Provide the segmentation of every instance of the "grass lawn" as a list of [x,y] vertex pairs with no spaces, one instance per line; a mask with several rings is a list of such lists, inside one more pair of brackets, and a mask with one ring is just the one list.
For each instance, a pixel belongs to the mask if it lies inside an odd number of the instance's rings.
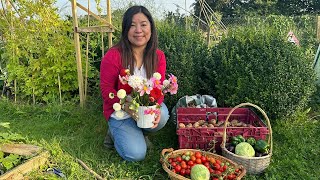
[[[159,163],[161,149],[173,147],[177,149],[178,143],[174,125],[170,123],[162,130],[151,135],[150,138],[154,146],[149,150],[145,161],[132,163],[123,161],[117,154],[115,150],[105,149],[103,145],[104,137],[106,133],[106,123],[102,114],[101,100],[96,100],[88,103],[86,108],[82,109],[77,106],[72,104],[43,106],[39,105],[34,106],[28,105],[14,105],[8,102],[0,100],[0,122],[10,122],[10,127],[9,131],[20,134],[26,137],[28,142],[42,146],[51,152],[50,163],[41,170],[34,172],[30,174],[30,179],[56,179],[57,176],[45,172],[48,167],[58,167],[67,177],[67,179],[94,179],[94,177],[77,162],[76,158],[80,159],[101,176],[107,179],[157,179],[161,180],[170,179]],[[289,119],[285,119],[276,121],[272,120],[274,150],[270,165],[265,173],[256,176],[246,175],[244,179],[304,179],[308,180],[319,179],[320,175],[320,121],[315,118],[311,118],[305,113],[301,112]],[[6,131],[2,127],[1,131]]]

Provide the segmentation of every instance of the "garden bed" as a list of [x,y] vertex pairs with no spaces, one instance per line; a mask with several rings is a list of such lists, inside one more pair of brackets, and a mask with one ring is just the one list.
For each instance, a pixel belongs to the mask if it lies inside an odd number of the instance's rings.
[[10,156],[14,158],[12,159],[19,160],[14,163],[12,161],[12,165],[7,165],[11,162],[6,160],[7,166],[6,164],[7,168],[13,165],[17,165],[15,166],[7,169],[4,174],[0,175],[0,179],[23,179],[24,175],[38,168],[42,165],[46,163],[49,156],[49,152],[48,151],[44,151],[41,147],[36,146],[27,144],[4,144],[0,145],[0,151],[3,152],[5,158]]

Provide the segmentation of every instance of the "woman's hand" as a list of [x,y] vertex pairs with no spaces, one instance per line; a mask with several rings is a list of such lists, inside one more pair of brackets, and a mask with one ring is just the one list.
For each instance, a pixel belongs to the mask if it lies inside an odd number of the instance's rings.
[[132,102],[126,102],[122,105],[122,109],[130,115],[133,119],[137,121],[138,117],[137,113],[133,110],[129,109],[129,107],[131,103]]
[[161,112],[159,115],[156,115],[155,120],[156,121],[153,121],[154,126],[150,128],[152,129],[156,128],[158,125],[160,121],[161,116]]

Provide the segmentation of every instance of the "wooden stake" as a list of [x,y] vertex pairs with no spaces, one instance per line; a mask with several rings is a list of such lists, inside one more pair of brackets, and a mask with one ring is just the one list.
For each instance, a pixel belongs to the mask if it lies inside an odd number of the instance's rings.
[[210,35],[211,31],[210,33],[211,29],[209,25],[207,35],[207,46],[211,45],[210,44]]
[[317,40],[320,41],[320,16],[317,16]]
[[14,93],[14,100],[16,104],[17,101],[17,82],[15,78],[14,83],[14,90],[15,88]]
[[33,92],[32,96],[33,98],[33,104],[35,104],[35,88],[34,87],[32,88]]
[[101,34],[101,42],[102,40],[101,44],[102,48],[101,46],[102,53],[102,57],[104,54],[104,35],[102,31]]
[[60,76],[58,73],[58,81],[59,93],[60,105],[62,105],[62,98],[61,85]]
[[[107,20],[110,25],[111,23],[111,5],[110,0],[107,0],[107,16],[108,20]],[[112,32],[108,32],[108,47],[111,48],[112,46]],[[104,55],[103,53],[102,56]]]
[[[79,33],[78,33],[74,31],[74,39],[76,54],[77,67],[78,77],[79,94],[80,98],[80,106],[83,107],[84,107],[85,100],[84,97],[84,91],[82,69],[81,59],[80,44]],[[72,0],[72,10],[73,20],[73,24],[74,30],[77,26],[78,27],[77,15],[76,10],[76,0]]]
[[[85,87],[84,96],[85,100],[87,96],[88,82],[88,71],[89,61],[88,63],[89,59],[89,43],[90,35],[89,33],[85,34],[87,35],[86,50],[86,61],[85,76]],[[90,24],[90,12],[89,14],[90,8],[90,0],[88,0],[88,8],[87,21],[87,25],[89,28]]]
[[102,177],[88,167],[84,162],[79,159],[77,159],[78,163],[82,166],[88,171],[96,177],[94,178],[96,178],[100,180],[104,180],[106,179]]

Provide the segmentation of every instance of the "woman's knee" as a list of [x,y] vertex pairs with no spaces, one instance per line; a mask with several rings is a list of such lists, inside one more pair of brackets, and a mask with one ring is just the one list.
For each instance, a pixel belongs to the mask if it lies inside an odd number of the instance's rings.
[[165,121],[166,122],[169,118],[169,112],[167,107],[163,102],[161,105],[161,110],[160,108],[161,112],[161,120]]
[[128,161],[132,161],[133,162],[137,161],[141,161],[145,159],[146,155],[146,146],[145,148],[141,147],[130,147],[132,148],[128,148],[124,154],[122,158]]

